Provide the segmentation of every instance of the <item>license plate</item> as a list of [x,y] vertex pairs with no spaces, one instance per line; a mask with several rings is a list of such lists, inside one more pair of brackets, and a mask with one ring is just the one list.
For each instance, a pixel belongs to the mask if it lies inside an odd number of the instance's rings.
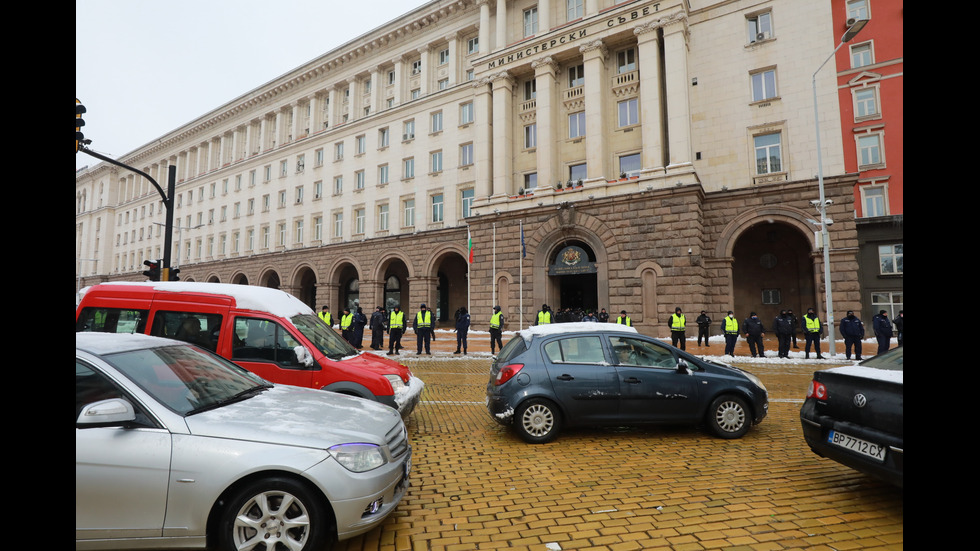
[[885,458],[885,447],[835,431],[830,431],[827,440],[830,444],[848,449],[868,457],[880,462],[884,462]]

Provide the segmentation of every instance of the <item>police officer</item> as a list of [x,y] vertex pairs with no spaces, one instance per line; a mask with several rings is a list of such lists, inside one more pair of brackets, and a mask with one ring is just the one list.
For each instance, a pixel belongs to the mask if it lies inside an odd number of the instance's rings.
[[352,326],[354,317],[349,308],[346,308],[342,311],[344,312],[340,320],[340,326],[343,339],[349,343],[352,343],[353,339],[353,328]]
[[602,308],[599,313],[597,317],[599,322],[602,323],[607,323],[609,319],[609,315],[606,310],[605,308]]
[[735,347],[739,333],[739,325],[734,315],[733,311],[728,311],[726,317],[722,320],[721,329],[726,341],[725,350],[725,355],[734,356]]
[[794,326],[785,308],[774,320],[774,327],[778,344],[778,357],[783,358],[788,358],[788,354],[791,343],[792,335],[794,331]]
[[382,306],[377,306],[375,312],[373,312],[370,319],[369,326],[372,332],[372,337],[371,348],[376,351],[383,349],[383,336],[385,328],[385,320],[384,311]]
[[841,320],[840,325],[840,330],[845,342],[845,351],[846,359],[851,360],[852,346],[855,354],[855,360],[859,361],[862,360],[862,340],[865,334],[863,322],[855,316],[852,310],[848,310],[846,317]]
[[823,328],[819,319],[816,315],[812,307],[807,309],[801,324],[805,339],[805,358],[809,359],[811,344],[813,344],[818,359],[824,359],[820,350],[820,340],[822,337]]
[[878,344],[877,354],[880,354],[888,350],[890,345],[890,340],[893,335],[893,327],[891,321],[888,319],[886,310],[880,310],[878,315],[873,318],[873,328]]
[[404,329],[404,314],[396,304],[389,316],[388,330],[389,334],[389,355],[394,354],[399,354],[399,350],[404,347],[401,346],[401,339]]
[[705,346],[709,345],[708,339],[710,330],[711,318],[706,313],[706,311],[702,310],[699,316],[696,320],[698,327],[698,346],[701,346],[702,338],[703,337]]
[[464,307],[461,307],[458,312],[458,315],[456,316],[455,329],[457,336],[457,348],[454,353],[459,354],[462,347],[462,352],[465,356],[467,349],[467,342],[468,330],[470,326],[470,316]]
[[326,326],[332,327],[332,317],[328,305],[324,305],[322,308],[320,313],[318,313],[318,317],[328,325]]
[[542,309],[538,312],[536,321],[535,325],[539,325],[548,324],[552,323],[552,312],[547,304],[542,304]]
[[686,320],[680,307],[676,307],[674,312],[671,316],[668,324],[670,328],[672,346],[678,347],[678,342],[680,350],[686,350]]
[[625,325],[631,327],[632,325],[631,318],[627,314],[626,310],[622,310],[620,314],[621,314],[617,319],[616,323]]
[[764,346],[763,342],[765,331],[763,324],[755,312],[751,312],[749,317],[743,323],[745,335],[752,357],[764,357]]
[[504,318],[501,312],[501,308],[498,304],[493,310],[494,312],[490,320],[490,338],[491,354],[495,354],[496,347],[503,348],[501,335]]
[[432,329],[431,313],[423,302],[420,306],[420,310],[414,318],[413,328],[417,336],[417,355],[421,355],[424,346],[426,355],[431,355],[430,348],[431,333]]

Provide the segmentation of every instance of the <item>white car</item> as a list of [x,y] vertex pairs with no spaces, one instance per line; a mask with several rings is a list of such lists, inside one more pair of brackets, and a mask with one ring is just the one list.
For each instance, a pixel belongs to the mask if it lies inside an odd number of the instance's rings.
[[76,549],[194,548],[319,550],[330,542],[360,535],[381,523],[401,501],[409,484],[411,449],[403,421],[396,410],[370,400],[304,388],[272,384],[211,353],[186,343],[142,335],[76,333]]

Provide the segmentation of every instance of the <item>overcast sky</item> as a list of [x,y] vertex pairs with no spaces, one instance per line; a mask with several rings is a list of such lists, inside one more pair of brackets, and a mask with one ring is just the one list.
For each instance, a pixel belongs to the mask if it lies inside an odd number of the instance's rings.
[[[97,0],[76,0],[76,96],[87,109],[83,132],[92,150],[115,159],[231,100],[331,50],[418,7],[429,0]],[[76,156],[76,168],[96,165],[100,160],[80,152]]]

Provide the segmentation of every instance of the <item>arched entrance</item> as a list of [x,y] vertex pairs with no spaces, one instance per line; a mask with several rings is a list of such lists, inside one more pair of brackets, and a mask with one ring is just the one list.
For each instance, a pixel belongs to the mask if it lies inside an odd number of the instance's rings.
[[455,320],[454,316],[459,307],[467,307],[467,265],[465,259],[457,253],[447,253],[440,258],[436,266],[437,272],[437,295],[436,314],[439,321]]
[[808,238],[795,227],[788,224],[776,222],[757,224],[747,229],[739,235],[733,249],[733,302],[736,315],[741,321],[755,311],[768,329],[773,320],[784,309],[791,309],[799,319],[807,307],[815,306],[814,269]]
[[557,300],[557,304],[549,305],[555,310],[568,310],[575,316],[586,311],[596,311],[598,307],[598,286],[596,254],[586,242],[578,240],[567,240],[556,246],[549,258],[547,270],[550,286],[556,291],[552,294]]
[[300,300],[316,311],[316,276],[312,269],[305,267],[300,270],[296,277]]

